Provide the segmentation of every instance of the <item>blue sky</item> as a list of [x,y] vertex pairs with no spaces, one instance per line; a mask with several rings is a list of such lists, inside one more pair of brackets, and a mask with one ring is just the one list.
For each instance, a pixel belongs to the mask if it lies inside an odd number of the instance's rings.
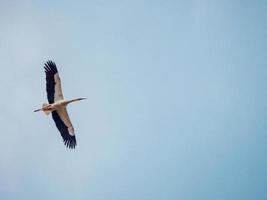
[[[180,199],[185,200],[235,200],[266,199],[267,171],[266,147],[267,111],[267,72],[266,63],[267,5],[265,1],[192,1],[137,1],[8,1],[3,0],[0,4],[0,55],[1,83],[0,88],[2,95],[0,101],[1,143],[0,150],[0,200],[27,199],[45,199],[144,200]],[[49,59],[56,61],[62,81],[64,96],[68,98],[87,97],[87,101],[80,102],[69,106],[69,113],[76,131],[78,146],[74,151],[66,149],[52,119],[42,114],[31,112],[46,101],[44,72],[41,65]]]

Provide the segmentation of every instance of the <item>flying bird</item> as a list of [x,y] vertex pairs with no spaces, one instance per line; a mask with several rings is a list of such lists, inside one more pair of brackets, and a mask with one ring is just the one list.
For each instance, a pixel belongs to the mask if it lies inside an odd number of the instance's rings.
[[51,113],[56,126],[60,133],[63,139],[65,145],[69,148],[74,149],[77,144],[76,140],[73,126],[71,122],[66,108],[68,104],[74,102],[86,99],[87,98],[78,98],[70,100],[65,100],[63,96],[61,85],[61,81],[59,75],[56,64],[55,63],[51,61],[47,61],[44,65],[45,72],[46,78],[46,88],[48,103],[44,103],[42,107],[42,108],[33,111],[35,112],[42,111],[47,115]]

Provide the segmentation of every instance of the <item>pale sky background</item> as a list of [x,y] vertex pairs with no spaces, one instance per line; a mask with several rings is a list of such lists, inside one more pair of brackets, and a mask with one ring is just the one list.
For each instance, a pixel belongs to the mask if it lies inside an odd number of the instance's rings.
[[[267,93],[267,2],[258,0],[253,1],[163,0],[107,1],[30,1],[0,0],[0,59],[1,83],[0,114],[1,134],[0,157],[0,200],[7,200],[59,200],[179,200],[256,200],[267,199],[266,187],[267,183]],[[55,60],[61,76],[65,98],[88,97],[87,101],[80,102],[69,106],[69,113],[75,128],[78,145],[75,150],[69,150],[63,144],[62,139],[51,118],[41,113],[33,113],[46,99],[43,63],[49,59]]]

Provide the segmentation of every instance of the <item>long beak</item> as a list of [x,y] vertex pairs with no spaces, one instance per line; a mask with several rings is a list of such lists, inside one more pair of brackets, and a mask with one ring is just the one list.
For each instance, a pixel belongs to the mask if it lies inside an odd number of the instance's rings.
[[79,100],[83,100],[88,98],[79,98]]

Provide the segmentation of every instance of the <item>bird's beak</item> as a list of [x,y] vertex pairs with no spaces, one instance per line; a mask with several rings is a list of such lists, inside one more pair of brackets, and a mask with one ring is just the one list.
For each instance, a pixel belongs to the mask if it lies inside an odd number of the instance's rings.
[[79,98],[79,100],[83,100],[88,98]]

